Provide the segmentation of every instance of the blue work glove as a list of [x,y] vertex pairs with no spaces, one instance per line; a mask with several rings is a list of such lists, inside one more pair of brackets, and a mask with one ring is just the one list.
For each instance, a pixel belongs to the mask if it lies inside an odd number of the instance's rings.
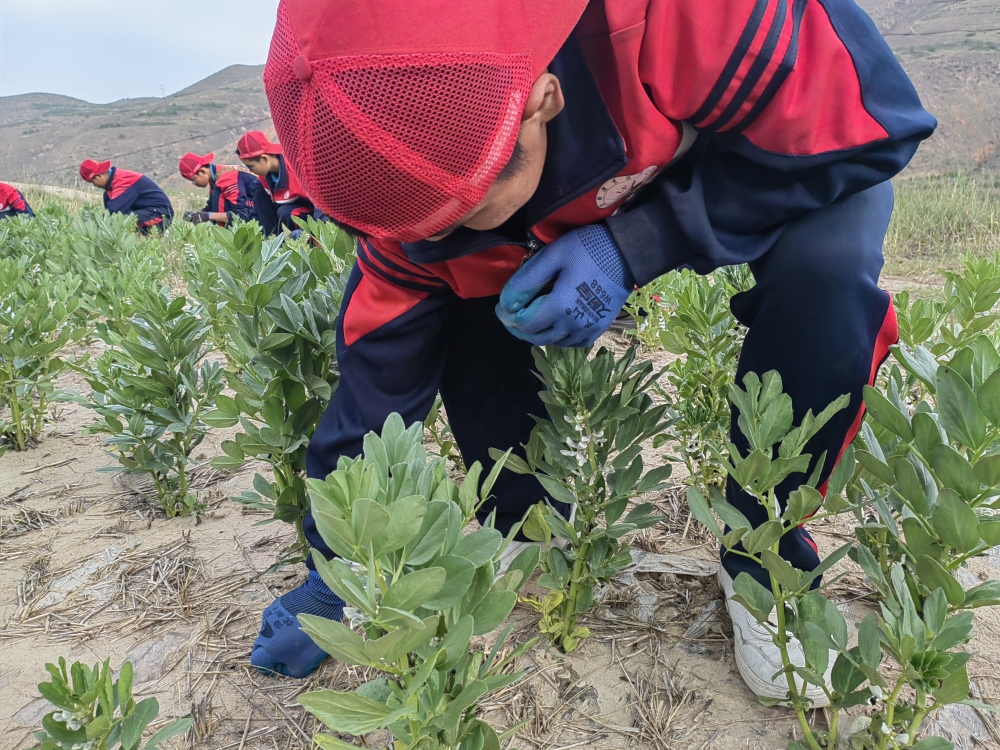
[[[553,344],[560,347],[589,347],[612,323],[634,289],[634,279],[608,230],[602,225],[591,225],[568,233],[544,248],[531,258],[515,273],[502,290],[496,312],[500,320],[514,336],[538,346]],[[548,285],[554,281],[553,287],[549,293],[537,296]]]

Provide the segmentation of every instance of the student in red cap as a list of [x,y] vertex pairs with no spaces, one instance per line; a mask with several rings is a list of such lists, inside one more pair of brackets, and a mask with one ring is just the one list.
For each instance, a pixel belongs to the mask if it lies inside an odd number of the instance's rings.
[[174,211],[171,203],[162,189],[152,180],[143,174],[113,167],[110,160],[101,162],[88,159],[80,164],[79,173],[82,179],[105,191],[103,197],[105,207],[109,212],[123,214],[127,213],[135,215],[139,234],[147,235],[154,227],[162,231],[168,227],[174,216]]
[[29,217],[34,217],[34,213],[21,192],[12,186],[6,183],[0,182],[0,219],[6,219],[21,215]]
[[[885,233],[894,201],[889,181],[937,126],[887,45],[854,0],[530,0],[358,0],[349,7],[333,0],[282,0],[264,79],[274,122],[286,155],[315,204],[359,237],[358,255],[338,322],[340,383],[308,450],[308,475],[322,479],[394,410],[411,424],[424,418],[439,390],[465,461],[492,465],[488,450],[523,445],[542,406],[532,371],[531,345],[588,346],[610,325],[634,288],[681,267],[705,274],[726,265],[749,263],[757,284],[731,300],[734,315],[748,328],[737,376],[778,370],[799,419],[850,393],[850,406],[832,418],[807,447],[819,465],[780,486],[779,499],[816,469],[821,489],[861,423],[863,386],[872,382],[898,332],[891,300],[878,286]],[[298,612],[339,616],[341,603],[313,572],[304,584],[269,606],[251,660],[259,669],[300,676],[317,666],[324,653],[297,629]],[[776,646],[732,595],[732,579],[743,571],[769,586],[768,574],[742,557],[723,554],[719,577],[735,627],[735,660],[747,684],[761,696],[782,699],[786,690]],[[504,471],[482,513],[496,512],[496,528],[507,531],[545,493],[532,477]],[[801,571],[818,567],[817,547],[803,528],[782,538],[781,555]],[[757,501],[730,484],[726,497],[756,526],[767,519]],[[309,518],[307,536],[320,555],[332,555]],[[810,685],[806,694],[819,706],[826,694]],[[734,429],[731,440],[745,453],[747,441]]]
[[197,187],[210,189],[209,197],[204,209],[199,212],[188,211],[183,214],[183,219],[196,224],[211,221],[225,227],[236,217],[248,221],[256,218],[253,197],[258,181],[256,177],[236,166],[218,165],[214,163],[215,156],[213,152],[203,156],[188,152],[179,159],[179,170],[181,175]]
[[[272,234],[282,228],[294,231],[299,229],[294,220],[295,217],[305,218],[314,215],[314,206],[285,160],[280,144],[270,142],[261,131],[250,131],[238,140],[237,153],[244,165],[260,179],[261,187],[254,200],[257,217],[266,233]],[[274,220],[267,219],[274,216]]]

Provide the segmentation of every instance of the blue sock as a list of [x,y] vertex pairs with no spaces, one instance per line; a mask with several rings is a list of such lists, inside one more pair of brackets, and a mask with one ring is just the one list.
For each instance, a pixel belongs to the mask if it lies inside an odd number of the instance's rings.
[[260,633],[254,643],[250,661],[262,674],[277,674],[289,677],[301,678],[314,671],[327,656],[300,627],[296,615],[304,613],[338,621],[342,619],[344,602],[325,585],[317,572],[311,570],[306,582],[276,600],[264,611]]

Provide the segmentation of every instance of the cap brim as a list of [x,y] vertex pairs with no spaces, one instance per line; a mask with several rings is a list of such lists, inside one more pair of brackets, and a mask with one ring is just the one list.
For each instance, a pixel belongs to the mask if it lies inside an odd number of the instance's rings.
[[577,24],[590,0],[532,0],[524,5],[524,11],[528,22],[532,29],[533,39],[533,54],[532,67],[535,78],[540,75],[555,57]]

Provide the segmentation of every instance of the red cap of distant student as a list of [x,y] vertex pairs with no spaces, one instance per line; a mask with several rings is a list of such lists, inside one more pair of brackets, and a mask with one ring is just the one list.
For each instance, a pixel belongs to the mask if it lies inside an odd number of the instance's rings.
[[87,182],[91,182],[96,176],[110,170],[112,163],[110,160],[99,162],[88,158],[79,165],[79,173],[82,179]]
[[373,237],[409,241],[425,238],[456,222],[479,203],[512,154],[529,90],[571,33],[589,0],[281,0],[264,78],[274,123],[286,156],[314,202],[328,215]]
[[282,154],[282,149],[280,144],[271,142],[261,131],[250,131],[242,136],[239,140],[237,146],[237,153],[240,159],[253,159],[263,155],[278,155]]
[[203,156],[188,152],[181,157],[179,161],[179,170],[182,176],[187,180],[191,180],[200,169],[213,163],[215,157],[214,153],[210,153]]

